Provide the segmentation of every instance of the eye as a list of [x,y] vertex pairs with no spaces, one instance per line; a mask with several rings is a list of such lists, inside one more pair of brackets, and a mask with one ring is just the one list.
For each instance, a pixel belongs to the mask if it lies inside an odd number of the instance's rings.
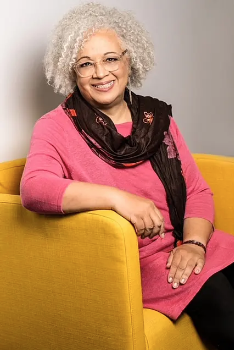
[[119,60],[119,58],[117,57],[109,57],[105,59],[104,62],[109,62],[107,63],[114,62],[115,62]]
[[93,66],[93,63],[91,62],[83,62],[85,63],[80,63],[78,66],[78,68],[85,68]]

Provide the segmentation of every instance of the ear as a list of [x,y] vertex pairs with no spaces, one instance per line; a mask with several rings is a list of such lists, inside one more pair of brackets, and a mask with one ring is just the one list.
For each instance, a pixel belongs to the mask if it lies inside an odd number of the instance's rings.
[[128,80],[131,81],[132,69],[130,62],[130,61],[129,59],[128,66]]
[[131,66],[131,59],[128,55],[127,58],[126,56],[129,70],[129,77],[131,74],[132,69]]
[[129,66],[129,70],[128,79],[128,87],[130,85],[131,87],[132,77],[132,73],[131,66]]

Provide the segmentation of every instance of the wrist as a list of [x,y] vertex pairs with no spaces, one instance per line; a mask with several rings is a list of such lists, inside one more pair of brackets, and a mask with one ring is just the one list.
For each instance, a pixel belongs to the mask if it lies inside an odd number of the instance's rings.
[[184,232],[183,237],[183,242],[190,240],[193,240],[201,242],[204,246],[207,246],[209,239],[206,235],[199,235],[193,232],[188,232],[190,233]]
[[117,211],[119,201],[122,196],[124,191],[120,190],[117,188],[112,187],[108,194],[109,202],[110,202],[111,210],[118,212]]
[[189,244],[200,247],[202,250],[203,248],[203,250],[206,254],[206,245],[201,242],[197,240],[186,240],[182,242],[183,246],[185,244]]

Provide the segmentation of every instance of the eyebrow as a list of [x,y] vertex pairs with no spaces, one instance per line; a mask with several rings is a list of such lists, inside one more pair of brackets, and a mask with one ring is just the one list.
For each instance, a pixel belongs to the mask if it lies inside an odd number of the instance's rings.
[[[82,59],[86,59],[84,58],[89,59],[93,61],[93,59],[91,57],[87,56],[83,56],[76,61],[78,62]],[[103,56],[114,53],[115,54],[119,55],[119,53],[115,52],[106,52],[106,54],[105,52]]]

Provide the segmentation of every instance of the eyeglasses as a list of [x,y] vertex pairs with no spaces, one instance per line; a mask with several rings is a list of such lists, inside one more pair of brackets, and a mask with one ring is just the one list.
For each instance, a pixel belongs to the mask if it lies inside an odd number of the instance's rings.
[[108,54],[99,61],[95,62],[82,59],[81,62],[78,62],[74,64],[74,69],[80,77],[88,77],[93,75],[95,71],[95,67],[97,64],[101,64],[106,71],[112,72],[118,70],[120,66],[120,63],[123,57],[127,52],[129,50],[125,49],[120,55],[114,53]]

